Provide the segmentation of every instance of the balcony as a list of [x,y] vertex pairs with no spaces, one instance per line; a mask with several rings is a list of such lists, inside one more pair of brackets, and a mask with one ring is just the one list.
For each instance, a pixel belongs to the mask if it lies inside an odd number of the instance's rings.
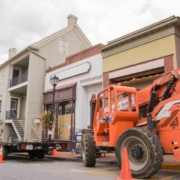
[[28,72],[25,73],[19,76],[14,78],[15,79],[10,80],[10,87],[12,87],[27,81],[28,79]]
[[8,111],[6,111],[6,120],[8,120],[13,119],[13,120],[17,119],[17,117],[16,113],[12,110]]

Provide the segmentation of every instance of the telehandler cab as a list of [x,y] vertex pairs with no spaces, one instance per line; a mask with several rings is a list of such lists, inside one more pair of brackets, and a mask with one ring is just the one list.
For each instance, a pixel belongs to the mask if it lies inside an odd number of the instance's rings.
[[121,86],[115,85],[111,85],[97,94],[97,98],[93,94],[91,102],[91,108],[93,123],[92,121],[93,129],[83,130],[82,137],[82,154],[84,165],[87,167],[93,167],[96,163],[96,150],[102,148],[114,148],[117,162],[121,167],[122,155],[124,147],[127,148],[132,176],[138,178],[148,178],[157,173],[161,166],[163,161],[163,155],[168,154],[174,154],[175,160],[180,160],[180,80],[180,68],[176,70],[165,74],[155,80],[148,86],[138,91],[132,87]]

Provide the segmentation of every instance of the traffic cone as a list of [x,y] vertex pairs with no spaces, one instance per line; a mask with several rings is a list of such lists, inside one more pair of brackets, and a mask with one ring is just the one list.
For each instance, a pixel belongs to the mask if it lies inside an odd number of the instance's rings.
[[3,158],[3,153],[2,146],[1,144],[0,151],[0,163],[4,163]]
[[52,156],[55,157],[59,156],[58,155],[58,153],[55,147],[52,152]]
[[136,178],[132,178],[130,167],[128,157],[127,149],[125,147],[123,151],[122,163],[121,167],[120,178],[116,178],[115,180],[136,180]]

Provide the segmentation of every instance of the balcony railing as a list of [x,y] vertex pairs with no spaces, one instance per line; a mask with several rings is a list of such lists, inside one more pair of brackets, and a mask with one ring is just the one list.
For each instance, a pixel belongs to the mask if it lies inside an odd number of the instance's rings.
[[17,117],[16,113],[12,110],[8,111],[6,111],[6,119],[13,119],[13,120],[17,119]]
[[10,80],[10,87],[12,87],[19,84],[27,81],[28,77],[28,72],[25,73],[19,76],[14,78],[15,79]]

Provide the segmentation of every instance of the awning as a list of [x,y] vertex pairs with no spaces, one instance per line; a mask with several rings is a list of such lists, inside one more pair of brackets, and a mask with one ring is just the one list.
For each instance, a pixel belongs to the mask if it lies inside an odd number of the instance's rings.
[[[74,83],[66,84],[61,86],[57,86],[56,88],[56,92],[57,91],[65,89],[70,88],[76,85],[78,83],[76,82],[72,82]],[[49,89],[43,92],[43,94],[45,94],[51,92],[52,92],[53,88]]]

